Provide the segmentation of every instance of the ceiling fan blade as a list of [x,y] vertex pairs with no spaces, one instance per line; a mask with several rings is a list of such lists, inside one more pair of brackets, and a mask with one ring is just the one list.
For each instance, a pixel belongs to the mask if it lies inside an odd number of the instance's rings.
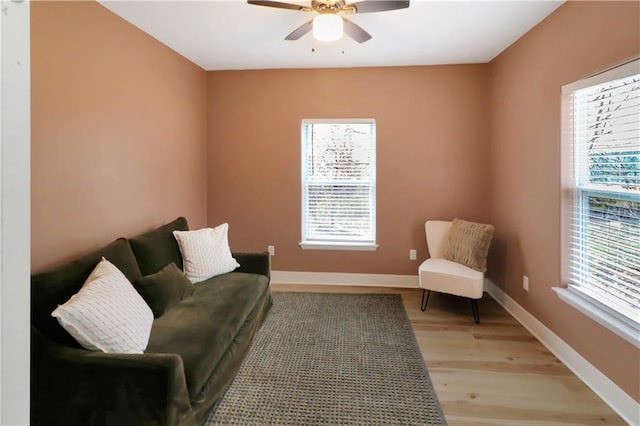
[[311,31],[313,26],[312,24],[313,20],[309,20],[309,21],[303,24],[297,28],[295,30],[285,37],[285,40],[293,41],[299,39],[310,31]]
[[253,5],[265,6],[270,7],[286,9],[295,10],[305,10],[306,7],[294,4],[267,0],[247,0],[247,3]]
[[367,41],[373,37],[360,26],[347,19],[343,17],[344,25],[344,33],[346,34],[358,43],[362,43]]
[[365,0],[353,3],[344,7],[355,7],[355,13],[369,13],[387,11],[408,8],[410,3],[410,0],[370,0],[368,1]]

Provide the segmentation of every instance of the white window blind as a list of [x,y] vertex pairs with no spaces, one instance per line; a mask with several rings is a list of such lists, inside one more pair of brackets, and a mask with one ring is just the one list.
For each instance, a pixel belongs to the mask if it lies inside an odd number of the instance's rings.
[[376,192],[375,121],[371,119],[355,119],[351,120],[303,120],[302,127],[302,248],[375,248],[376,232],[375,222]]
[[566,286],[589,298],[591,302],[637,328],[640,323],[640,61],[636,60],[625,65],[563,87],[564,122],[563,171],[563,228],[564,246],[563,273]]

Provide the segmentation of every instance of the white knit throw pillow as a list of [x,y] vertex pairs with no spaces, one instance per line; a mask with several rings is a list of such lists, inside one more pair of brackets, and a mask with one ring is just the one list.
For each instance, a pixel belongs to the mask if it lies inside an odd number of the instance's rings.
[[107,260],[103,258],[95,268],[80,290],[65,303],[54,310],[51,315],[56,318],[63,328],[76,339],[80,345],[89,350],[110,353],[142,353],[147,346],[154,317],[151,309],[120,270]]
[[192,231],[172,231],[178,243],[182,256],[184,273],[192,283],[201,282],[214,276],[230,272],[240,266],[233,257],[228,242],[228,224],[224,223],[214,228],[208,228]]

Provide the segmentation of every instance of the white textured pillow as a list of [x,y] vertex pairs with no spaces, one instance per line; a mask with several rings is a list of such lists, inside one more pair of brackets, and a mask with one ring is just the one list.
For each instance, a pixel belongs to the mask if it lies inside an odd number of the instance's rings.
[[76,339],[80,345],[89,350],[110,353],[142,353],[147,346],[154,317],[150,308],[121,271],[104,257],[95,268],[80,290],[65,303],[54,310],[51,315],[56,318],[63,328]]
[[184,272],[191,282],[195,283],[203,281],[214,276],[230,272],[240,266],[232,256],[228,242],[228,224],[224,223],[214,228],[208,228],[192,231],[173,231],[181,252],[183,260]]

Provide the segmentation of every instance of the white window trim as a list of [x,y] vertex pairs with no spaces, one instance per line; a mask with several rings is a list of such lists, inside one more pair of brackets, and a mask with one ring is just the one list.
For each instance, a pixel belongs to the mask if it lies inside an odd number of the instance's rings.
[[629,319],[604,305],[598,302],[593,298],[584,294],[572,286],[566,288],[554,287],[552,288],[560,299],[587,316],[613,332],[617,335],[640,349],[640,326],[631,322]]
[[375,251],[379,247],[378,244],[365,243],[359,244],[350,242],[346,243],[332,242],[300,242],[299,245],[302,249],[309,250],[340,250],[363,251]]
[[[302,214],[301,219],[301,240],[298,245],[304,250],[333,250],[356,251],[375,251],[379,246],[377,243],[377,233],[374,227],[374,242],[343,241],[317,240],[305,240],[305,223],[306,225],[305,209],[304,166],[301,166],[301,210]],[[304,132],[305,125],[310,124],[329,124],[352,123],[372,123],[376,126],[376,120],[373,118],[346,118],[330,119],[325,118],[323,119],[303,119],[301,125],[301,141],[305,137]],[[377,216],[377,167],[375,167],[374,182],[376,182],[374,189],[374,216]],[[301,149],[301,165],[306,161],[304,149]],[[377,146],[376,136],[374,133],[374,146]],[[374,158],[376,158],[376,152],[374,152]],[[375,220],[376,226],[377,228],[377,220]]]
[[588,87],[608,82],[614,80],[626,77],[638,72],[640,65],[640,59],[634,58],[636,59],[631,59],[625,63],[602,71],[594,75],[562,86],[562,95],[569,94],[577,90]]
[[567,168],[568,164],[573,165],[573,152],[571,148],[573,143],[573,130],[569,125],[571,118],[567,116],[568,107],[566,104],[568,95],[580,89],[636,74],[640,72],[640,59],[634,58],[623,64],[603,71],[592,76],[562,86],[562,113],[561,188],[562,200],[561,204],[562,216],[562,256],[563,282],[562,286],[551,288],[560,299],[636,347],[640,349],[640,318],[635,322],[581,291],[578,287],[568,285],[566,278],[570,260],[569,248],[570,236],[566,230],[570,224],[568,223],[571,212],[566,211],[569,207],[565,199],[568,190],[573,194],[573,166]]

